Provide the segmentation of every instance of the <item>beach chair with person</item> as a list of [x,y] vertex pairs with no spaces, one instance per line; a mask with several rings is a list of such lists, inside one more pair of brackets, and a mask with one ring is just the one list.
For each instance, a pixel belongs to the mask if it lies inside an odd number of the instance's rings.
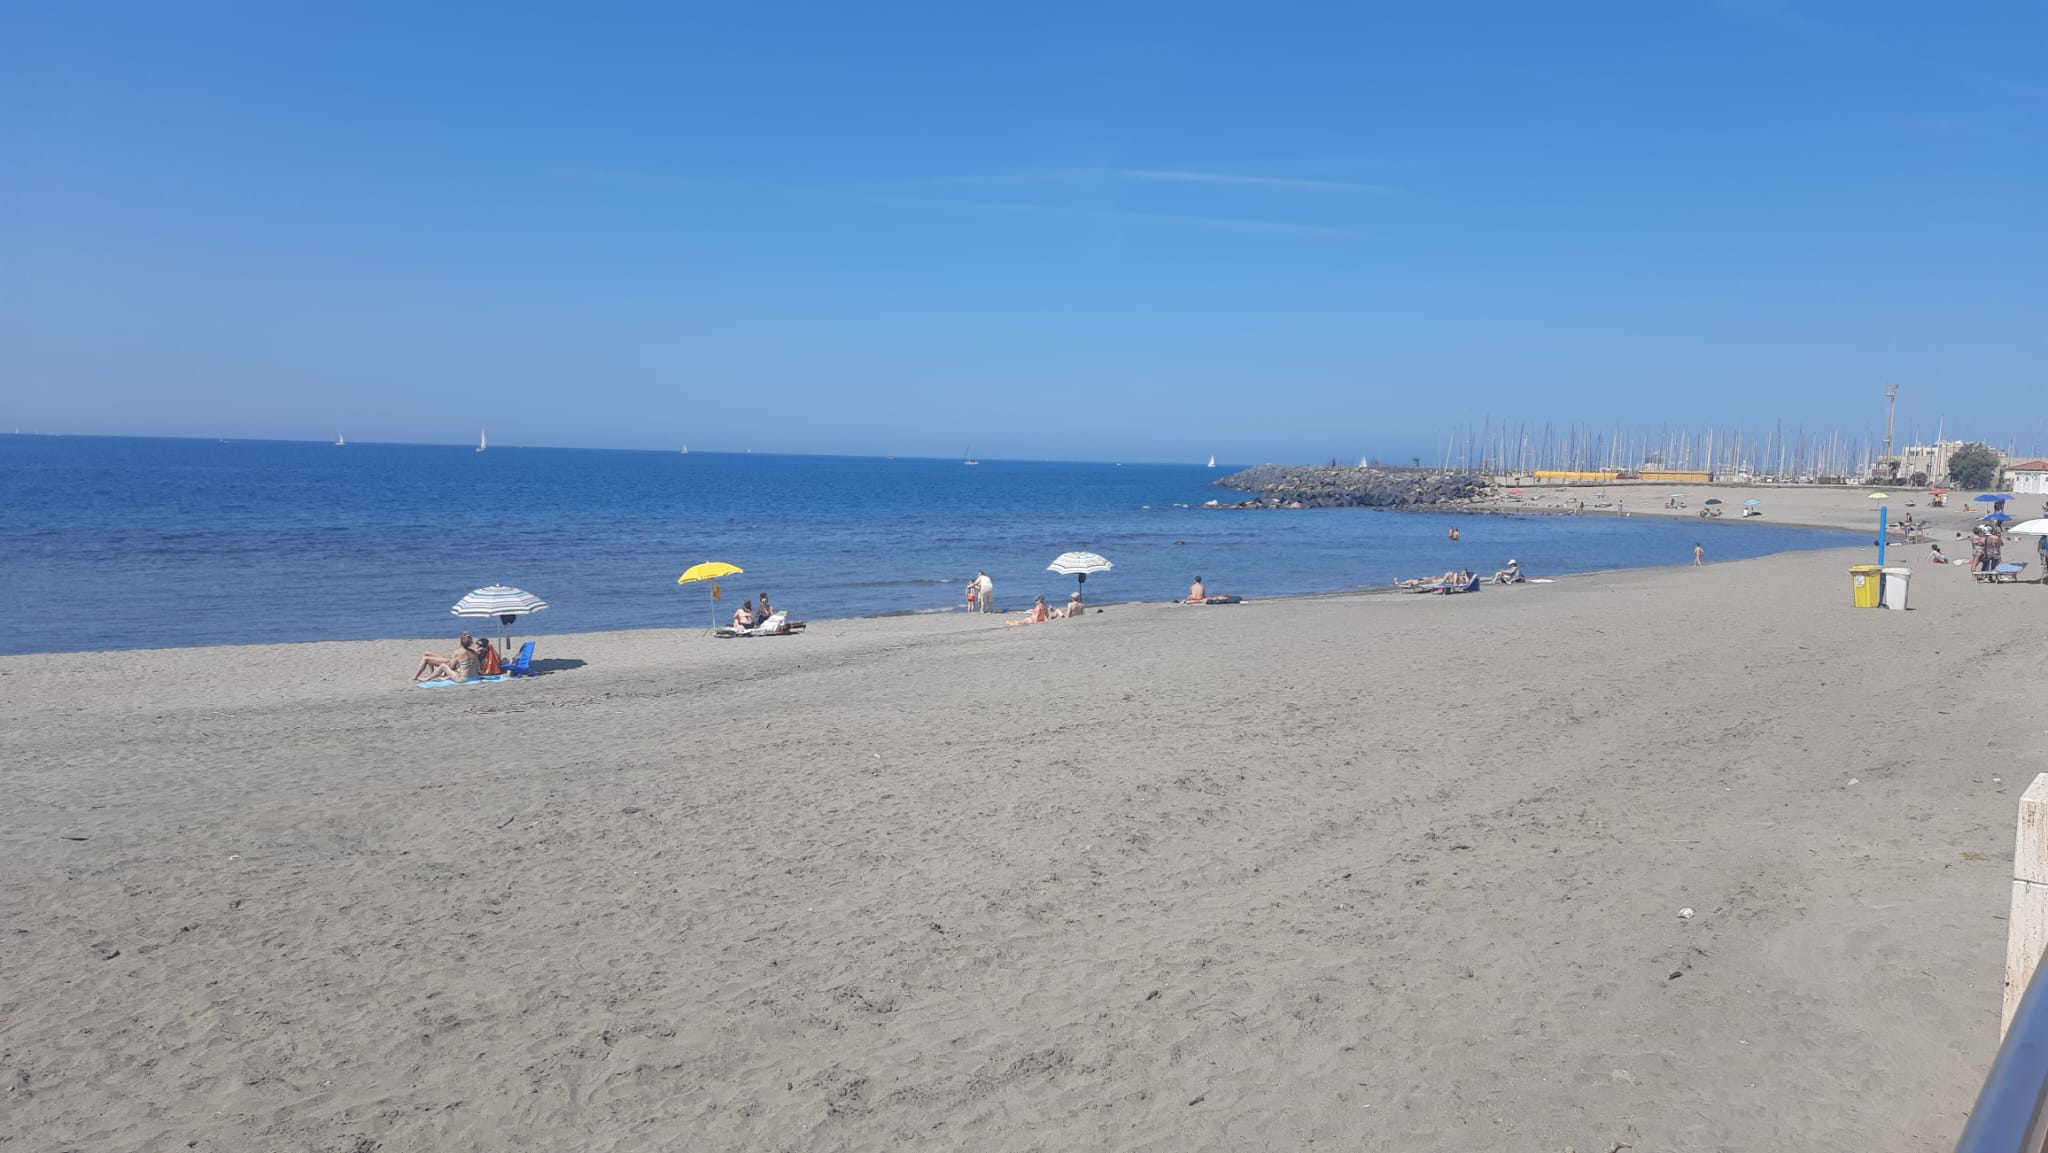
[[2018,584],[2022,573],[2027,566],[2026,562],[2003,562],[1990,569],[1977,571],[1972,574],[1978,583],[2002,584]]

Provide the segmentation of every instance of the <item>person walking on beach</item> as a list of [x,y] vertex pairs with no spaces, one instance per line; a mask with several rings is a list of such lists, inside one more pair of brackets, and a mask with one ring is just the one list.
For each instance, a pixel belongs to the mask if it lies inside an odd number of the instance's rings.
[[977,599],[979,587],[978,578],[970,578],[966,585],[966,607],[968,612],[973,613],[977,611]]
[[1702,544],[1696,542],[1694,549],[1694,566],[1699,567],[1703,566],[1704,549]]
[[979,570],[976,580],[979,605],[978,611],[985,614],[993,611],[993,581],[984,570]]

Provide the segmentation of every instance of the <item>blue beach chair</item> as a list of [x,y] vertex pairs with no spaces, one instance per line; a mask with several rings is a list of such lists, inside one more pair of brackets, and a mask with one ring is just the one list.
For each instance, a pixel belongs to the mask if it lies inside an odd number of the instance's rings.
[[531,670],[530,666],[535,647],[535,641],[528,641],[523,644],[516,660],[505,666],[505,673],[511,677],[521,677],[534,675]]

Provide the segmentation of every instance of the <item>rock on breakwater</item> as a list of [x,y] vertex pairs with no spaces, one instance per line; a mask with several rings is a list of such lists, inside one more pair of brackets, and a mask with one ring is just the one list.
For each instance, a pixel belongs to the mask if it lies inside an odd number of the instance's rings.
[[1463,472],[1396,471],[1338,466],[1300,466],[1260,465],[1215,480],[1217,486],[1254,493],[1253,498],[1220,507],[1243,508],[1310,508],[1343,507],[1417,508],[1466,503],[1489,495],[1490,487],[1478,474]]

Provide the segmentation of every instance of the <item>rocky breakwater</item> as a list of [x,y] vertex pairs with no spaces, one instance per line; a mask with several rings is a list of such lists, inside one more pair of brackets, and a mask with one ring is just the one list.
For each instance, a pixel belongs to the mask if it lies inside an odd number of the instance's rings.
[[1467,503],[1488,496],[1492,489],[1474,473],[1391,470],[1337,466],[1295,466],[1261,465],[1225,476],[1213,482],[1218,486],[1257,494],[1237,503],[1212,502],[1212,508],[1321,508],[1338,507],[1429,508]]

